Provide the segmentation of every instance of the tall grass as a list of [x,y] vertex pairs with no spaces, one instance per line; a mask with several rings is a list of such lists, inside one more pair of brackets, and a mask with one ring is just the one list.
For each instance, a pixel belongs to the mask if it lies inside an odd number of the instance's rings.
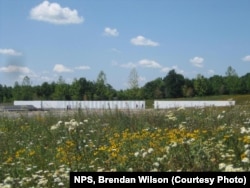
[[0,187],[69,187],[69,171],[76,171],[161,171],[250,171],[250,108],[248,104],[229,107],[183,108],[163,110],[128,110],[124,111],[116,110],[106,110],[100,111],[82,110],[65,112],[58,114],[51,112],[38,112],[31,115],[27,112],[18,114],[14,118],[6,114],[0,115]]

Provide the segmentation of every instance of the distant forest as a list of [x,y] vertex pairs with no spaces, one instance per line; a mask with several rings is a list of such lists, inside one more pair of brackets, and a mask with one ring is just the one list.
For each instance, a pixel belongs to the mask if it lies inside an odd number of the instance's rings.
[[157,78],[147,83],[140,88],[138,82],[139,78],[135,69],[132,69],[130,73],[128,83],[130,88],[123,90],[115,90],[106,80],[106,75],[102,70],[98,75],[96,81],[90,81],[85,78],[74,79],[70,85],[66,83],[62,76],[60,76],[57,82],[53,82],[51,83],[45,82],[40,85],[32,86],[32,82],[28,76],[24,77],[21,83],[15,82],[14,86],[12,87],[0,84],[0,103],[7,103],[12,102],[15,100],[137,100],[158,99],[181,98],[189,98],[197,96],[228,95],[226,94],[250,94],[250,72],[240,77],[230,65],[226,71],[224,76],[217,75],[207,78],[200,74],[199,74],[193,79],[184,78],[183,74],[178,74],[174,69],[170,70],[164,78]]

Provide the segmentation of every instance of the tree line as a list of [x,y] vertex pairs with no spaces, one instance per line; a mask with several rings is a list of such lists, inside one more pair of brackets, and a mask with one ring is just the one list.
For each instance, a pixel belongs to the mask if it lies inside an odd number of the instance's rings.
[[214,75],[208,78],[207,78],[200,74],[198,74],[195,78],[191,79],[186,78],[181,74],[177,73],[174,69],[170,70],[164,78],[159,77],[147,83],[143,86],[139,87],[139,77],[135,68],[131,70],[128,81],[129,87],[128,89],[116,90],[109,84],[108,85],[106,75],[102,70],[98,75],[96,81],[90,81],[83,77],[76,79],[75,78],[71,84],[66,83],[62,76],[59,77],[58,81],[49,83],[48,82],[44,82],[40,85],[33,86],[29,77],[25,76],[21,83],[15,82],[13,87],[0,84],[0,103],[5,103],[12,102],[15,100],[138,100],[157,99],[180,98],[188,98],[198,96],[226,95],[229,94],[250,94],[250,72],[240,77],[230,65],[226,71],[224,76],[220,75]]

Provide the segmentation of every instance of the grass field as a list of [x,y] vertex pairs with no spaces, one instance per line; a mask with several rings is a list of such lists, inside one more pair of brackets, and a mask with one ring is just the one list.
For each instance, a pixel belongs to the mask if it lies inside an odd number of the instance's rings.
[[236,105],[231,107],[183,108],[163,110],[155,110],[151,109],[134,112],[129,110],[125,111],[113,110],[115,111],[106,110],[101,113],[81,110],[56,114],[52,112],[36,112],[31,116],[24,112],[11,117],[3,113],[0,117],[0,187],[69,187],[69,171],[103,171],[128,171],[135,172],[146,171],[172,172],[181,171],[250,171],[250,100],[249,96],[225,96],[217,100],[235,99]]

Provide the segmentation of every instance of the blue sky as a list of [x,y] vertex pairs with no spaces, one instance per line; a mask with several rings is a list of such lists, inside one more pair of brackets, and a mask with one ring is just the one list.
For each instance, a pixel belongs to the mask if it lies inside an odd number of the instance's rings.
[[131,69],[135,68],[139,76],[139,82],[140,86],[159,77],[165,77],[172,68],[187,78],[193,78],[200,74],[206,77],[210,77],[214,75],[224,75],[229,66],[233,67],[240,77],[250,72],[250,0],[100,0],[53,0],[48,1],[36,0],[0,0],[0,84],[11,86],[17,81],[21,83],[24,76],[29,76],[32,85],[39,85],[45,82],[57,81],[60,75],[68,83],[83,77],[91,81],[96,81],[98,74],[102,71],[106,74],[107,82],[117,90],[128,88],[128,80]]

